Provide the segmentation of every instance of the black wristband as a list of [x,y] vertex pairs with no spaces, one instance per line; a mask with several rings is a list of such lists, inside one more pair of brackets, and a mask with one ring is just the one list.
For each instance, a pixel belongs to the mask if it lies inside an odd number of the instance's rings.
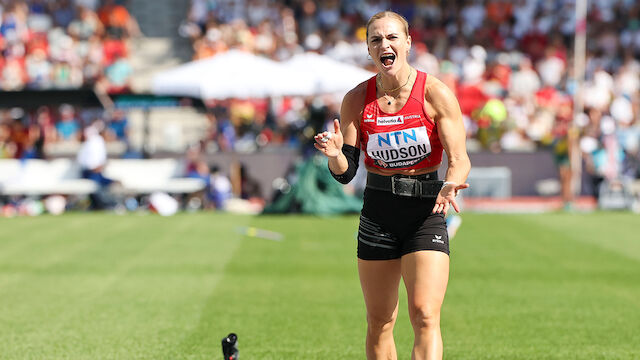
[[347,160],[348,166],[347,170],[341,174],[335,174],[329,169],[332,176],[339,182],[343,184],[347,184],[354,178],[357,171],[359,165],[360,149],[350,145],[345,144],[342,148],[342,152],[345,156]]

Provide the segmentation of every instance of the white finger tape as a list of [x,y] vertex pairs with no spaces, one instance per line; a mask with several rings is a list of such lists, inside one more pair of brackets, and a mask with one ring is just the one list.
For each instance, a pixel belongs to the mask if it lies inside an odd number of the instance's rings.
[[331,139],[332,135],[333,134],[329,133],[327,135],[322,138],[321,139],[321,140],[323,143],[329,141]]

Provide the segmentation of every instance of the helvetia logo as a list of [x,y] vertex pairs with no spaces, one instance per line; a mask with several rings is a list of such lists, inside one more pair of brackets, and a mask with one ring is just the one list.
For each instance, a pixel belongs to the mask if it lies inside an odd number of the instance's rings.
[[397,115],[399,116],[378,117],[377,118],[377,125],[380,126],[384,126],[395,125],[404,124],[404,116],[402,115]]

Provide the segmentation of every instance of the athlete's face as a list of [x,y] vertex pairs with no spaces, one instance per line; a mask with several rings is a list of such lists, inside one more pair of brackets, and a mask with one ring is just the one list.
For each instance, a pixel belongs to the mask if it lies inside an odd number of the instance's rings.
[[393,18],[386,17],[378,19],[371,23],[368,30],[369,32],[367,41],[368,47],[368,51],[379,71],[391,75],[395,75],[407,62],[407,58],[411,43],[411,38],[405,34],[404,27],[402,23],[398,20]]

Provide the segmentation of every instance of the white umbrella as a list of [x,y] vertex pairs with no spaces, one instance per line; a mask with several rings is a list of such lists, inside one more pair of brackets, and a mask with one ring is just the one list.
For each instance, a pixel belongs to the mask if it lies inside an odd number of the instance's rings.
[[314,76],[313,91],[316,94],[344,94],[360,83],[368,79],[375,74],[358,66],[338,61],[328,56],[312,53],[303,53],[294,56],[284,63],[289,69],[307,73]]
[[309,72],[302,72],[295,68],[287,68],[283,64],[261,57],[237,50],[232,50],[207,59],[191,62],[159,74],[154,77],[152,83],[152,93],[159,95],[165,95],[188,96],[200,98],[204,100],[213,99],[242,98],[261,98],[273,96],[300,95],[311,95],[313,90],[313,80]]

